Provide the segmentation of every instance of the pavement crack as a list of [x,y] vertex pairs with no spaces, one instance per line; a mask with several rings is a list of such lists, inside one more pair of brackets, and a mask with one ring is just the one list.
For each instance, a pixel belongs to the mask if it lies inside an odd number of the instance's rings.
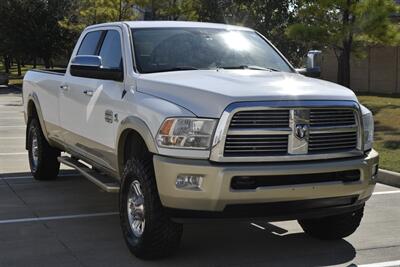
[[39,216],[34,210],[17,192],[11,185],[7,180],[2,178],[3,181],[8,187],[15,195],[25,206],[29,208],[29,210],[33,215],[34,217],[39,218]]
[[357,251],[375,250],[380,249],[386,249],[400,247],[400,244],[396,245],[384,246],[377,247],[365,248],[361,249],[357,249]]
[[73,251],[57,234],[46,222],[42,222],[42,223],[47,230],[48,228],[48,230],[55,239],[62,245],[73,258],[77,261],[80,266],[84,267],[86,266]]

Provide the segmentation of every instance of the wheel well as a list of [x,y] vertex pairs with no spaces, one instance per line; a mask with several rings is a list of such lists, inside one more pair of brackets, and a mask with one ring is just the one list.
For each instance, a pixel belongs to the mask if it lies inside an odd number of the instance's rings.
[[127,160],[132,157],[136,157],[145,158],[153,156],[149,151],[145,142],[141,135],[136,131],[132,129],[129,129],[124,131],[121,135],[120,140],[118,146],[118,161],[119,169],[121,173]]
[[27,122],[26,133],[25,148],[28,149],[29,149],[28,138],[29,124],[32,118],[38,118],[38,114],[37,111],[35,104],[33,100],[31,100],[28,102],[27,109]]
[[27,117],[29,122],[29,118],[36,117],[38,116],[35,104],[34,105],[34,101],[30,100],[27,107]]

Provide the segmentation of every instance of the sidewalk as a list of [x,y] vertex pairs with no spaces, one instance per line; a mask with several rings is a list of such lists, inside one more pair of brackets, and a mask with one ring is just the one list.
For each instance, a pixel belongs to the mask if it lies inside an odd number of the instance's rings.
[[388,185],[400,188],[400,173],[395,172],[381,169],[379,169],[378,178],[378,182]]

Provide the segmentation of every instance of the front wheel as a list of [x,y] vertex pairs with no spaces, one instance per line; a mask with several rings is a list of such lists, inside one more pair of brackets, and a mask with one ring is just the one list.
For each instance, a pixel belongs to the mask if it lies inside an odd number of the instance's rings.
[[27,140],[29,161],[31,172],[33,176],[36,180],[52,180],[56,178],[59,172],[60,164],[57,159],[60,155],[60,151],[50,146],[50,145],[45,138],[41,129],[40,124],[37,118],[32,118],[28,126]]
[[158,194],[152,162],[151,160],[130,159],[126,163],[123,176],[123,183],[120,195],[120,216],[121,226],[126,243],[130,251],[139,258],[146,259],[155,259],[171,255],[178,249],[182,233],[182,225],[172,221],[166,213],[162,205]]
[[340,239],[348,236],[354,233],[359,226],[362,218],[363,214],[364,207],[359,209],[352,212],[331,216],[320,218],[299,220],[299,225],[303,228],[304,232],[313,237],[324,240],[331,240]]

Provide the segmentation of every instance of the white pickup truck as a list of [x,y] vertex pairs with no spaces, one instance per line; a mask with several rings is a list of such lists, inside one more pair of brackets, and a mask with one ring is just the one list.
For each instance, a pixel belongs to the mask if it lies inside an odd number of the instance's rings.
[[352,91],[336,84],[304,76],[317,76],[318,69],[310,56],[310,67],[297,72],[278,50],[265,38],[257,32],[247,28],[227,25],[189,22],[119,22],[91,26],[85,29],[78,41],[66,70],[58,72],[34,70],[27,72],[23,82],[23,94],[25,117],[27,125],[26,142],[31,170],[37,180],[54,180],[59,173],[60,162],[76,169],[107,192],[119,192],[121,226],[127,245],[132,253],[141,258],[150,259],[169,255],[177,249],[182,235],[182,223],[192,219],[263,218],[270,220],[297,220],[307,234],[322,239],[338,239],[352,234],[361,222],[365,201],[372,195],[378,168],[378,153],[372,149],[373,135],[373,118],[371,112],[360,104]]

